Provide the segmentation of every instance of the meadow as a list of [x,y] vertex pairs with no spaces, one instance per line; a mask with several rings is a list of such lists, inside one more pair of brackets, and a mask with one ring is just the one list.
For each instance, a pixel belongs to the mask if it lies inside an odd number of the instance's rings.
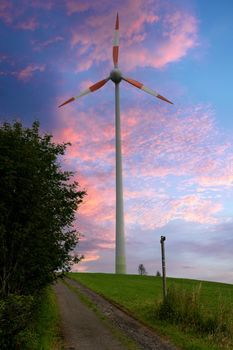
[[79,282],[118,305],[143,323],[157,331],[162,336],[169,339],[174,344],[185,350],[202,350],[233,349],[233,285],[220,283],[184,279],[168,278],[167,283],[169,291],[170,304],[172,304],[172,310],[169,304],[163,305],[162,288],[162,277],[131,275],[122,275],[95,273],[69,273],[69,277]]

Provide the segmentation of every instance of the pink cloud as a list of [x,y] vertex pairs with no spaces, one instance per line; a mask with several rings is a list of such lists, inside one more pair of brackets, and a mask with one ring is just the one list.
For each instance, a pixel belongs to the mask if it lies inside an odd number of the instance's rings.
[[[96,15],[89,15],[84,22],[72,30],[71,45],[76,50],[79,61],[77,67],[77,71],[81,71],[89,69],[94,63],[101,62],[111,62],[111,57],[113,29],[115,20],[115,14],[118,10],[120,14],[120,59],[121,65],[126,70],[130,70],[136,67],[142,67],[149,66],[155,68],[161,68],[172,62],[178,61],[183,57],[187,55],[189,50],[197,45],[198,41],[198,20],[190,13],[185,12],[181,9],[164,10],[162,3],[155,2],[148,4],[141,0],[133,1],[129,0],[120,5],[116,6],[116,11],[114,11],[115,6],[111,8],[112,16],[103,16],[103,12],[99,13],[98,4],[91,2],[86,2],[85,6],[94,10]],[[75,5],[72,0],[72,7],[74,10]],[[146,30],[147,26],[151,30]]]
[[160,53],[156,55],[155,62],[155,67],[161,67],[168,63],[173,62],[178,60],[187,54],[188,50],[196,46],[197,44],[197,20],[194,16],[178,11],[165,17],[163,24],[164,28],[170,28],[164,31],[164,36],[167,40],[160,48]]
[[81,82],[80,85],[80,91],[86,90],[88,88],[95,83],[94,81],[90,80],[85,80]]
[[[171,111],[157,105],[156,109],[147,106],[147,112],[138,105],[133,108],[128,109],[122,113],[123,161],[125,188],[124,189],[126,210],[125,217],[128,228],[136,224],[141,226],[145,229],[151,229],[164,226],[171,220],[178,219],[206,224],[213,224],[217,222],[217,215],[223,208],[222,200],[216,200],[215,194],[206,196],[206,190],[199,189],[212,183],[222,189],[223,184],[231,186],[230,180],[232,176],[229,169],[222,173],[222,163],[233,159],[230,142],[221,138],[221,134],[215,125],[213,112],[209,106],[193,106],[187,109]],[[79,211],[80,219],[85,218],[86,223],[92,223],[101,237],[106,236],[112,243],[114,239],[115,199],[114,166],[115,168],[114,127],[113,120],[103,119],[101,108],[84,110],[81,102],[78,108],[73,104],[59,112],[60,131],[54,133],[59,141],[71,141],[73,145],[67,155],[69,162],[77,167],[79,182],[87,189],[88,195]],[[169,176],[176,176],[178,194],[173,198],[169,188]],[[190,195],[185,194],[190,186],[198,186],[191,189]],[[98,249],[111,249],[104,244]],[[104,114],[109,115],[108,109],[105,105]],[[88,233],[88,224],[82,226]],[[163,181],[163,185],[158,186],[157,181]],[[135,190],[130,189],[134,183]],[[154,186],[158,191],[151,190]]]
[[[220,222],[224,207],[224,194],[231,189],[232,169],[225,164],[233,164],[232,140],[221,133],[216,125],[214,112],[210,106],[200,105],[183,108],[172,109],[158,103],[155,108],[153,104],[146,105],[146,109],[139,104],[122,110],[122,131],[124,187],[125,223],[126,240],[129,244],[139,238],[138,234],[146,234],[159,228],[163,228],[174,220],[181,220],[194,225],[214,225]],[[80,242],[79,251],[88,259],[76,267],[81,271],[93,270],[94,266],[101,266],[103,257],[113,260],[113,251],[115,247],[115,178],[114,111],[110,104],[98,104],[99,98],[97,94],[82,99],[76,104],[70,104],[66,108],[57,110],[58,126],[53,133],[56,137],[56,141],[71,141],[73,145],[67,153],[66,158],[66,168],[76,170],[77,179],[81,186],[87,190],[87,195],[78,212],[78,228],[85,236],[85,240]],[[90,107],[87,98],[95,98],[99,108]],[[80,89],[90,85],[91,81],[85,81]],[[69,96],[60,97],[58,103]]]
[[7,24],[11,24],[12,22],[12,7],[13,7],[9,0],[1,0],[0,5],[0,18],[3,22]]
[[43,72],[45,70],[46,66],[45,64],[31,64],[17,73],[17,78],[25,82],[31,79],[35,71]]
[[[215,126],[211,109],[204,109],[200,106],[196,106],[189,110],[183,111],[178,111],[167,117],[167,111],[160,107],[158,112],[154,112],[153,109],[147,109],[146,115],[143,110],[137,109],[137,111],[129,110],[127,114],[124,118],[127,119],[127,115],[133,115],[135,112],[135,118],[141,122],[132,127],[128,127],[124,124],[125,130],[124,130],[127,140],[124,144],[124,156],[129,159],[132,175],[138,173],[144,176],[158,176],[174,175],[181,176],[188,175],[194,177],[197,182],[200,175],[211,173],[214,169],[216,174],[220,175],[221,164],[223,161],[229,164],[231,155],[229,143],[222,139]],[[134,153],[143,158],[143,164],[134,165],[131,159]]]
[[212,187],[219,188],[228,187],[228,188],[232,187],[233,183],[233,174],[231,173],[229,168],[227,168],[223,170],[225,171],[220,172],[220,174],[214,175],[216,174],[212,174],[212,176],[199,176],[197,180],[199,185],[205,187]]
[[59,36],[52,37],[44,41],[33,40],[32,42],[33,48],[35,51],[39,51],[50,46],[59,42],[63,41],[64,39],[63,37],[58,35]]
[[[193,16],[189,15],[185,15],[180,12],[169,16],[170,22],[167,18],[164,22],[170,30],[164,32],[163,37],[160,41],[159,47],[154,46],[147,47],[144,43],[144,46],[140,45],[136,45],[128,50],[124,53],[123,62],[129,70],[141,66],[148,66],[156,68],[161,68],[165,66],[170,63],[175,62],[179,60],[183,57],[187,55],[189,49],[194,48],[197,44],[197,21]],[[180,23],[175,26],[172,21],[172,16],[176,17],[180,17]]]
[[94,261],[98,260],[100,257],[97,251],[98,250],[94,250],[90,251],[86,251],[85,253],[85,256],[83,260],[83,262],[87,262]]
[[111,241],[102,243],[98,243],[97,246],[99,249],[114,249],[115,247],[115,241],[113,240]]
[[[104,156],[106,164],[112,165],[114,161],[113,152],[114,154],[114,122],[110,123],[102,118],[96,111],[96,109],[91,109],[87,112],[79,111],[78,116],[74,104],[59,110],[59,116],[62,127],[55,132],[56,139],[61,140],[69,140],[74,144],[68,151],[69,157],[74,158],[78,157],[84,161],[90,161],[101,160]],[[66,97],[61,97],[58,101],[66,100]],[[85,85],[90,83],[88,80]],[[80,106],[82,101],[80,100]]]
[[5,53],[0,53],[0,63],[7,60],[8,59],[8,55],[4,54]]
[[81,181],[82,187],[86,182],[85,188],[87,188],[88,194],[78,212],[86,217],[96,217],[100,221],[104,222],[108,221],[112,222],[113,218],[114,218],[114,214],[112,210],[114,206],[114,194],[113,189],[107,188],[104,190],[99,188],[98,184],[96,184],[97,177],[89,178],[85,183],[85,180]]
[[[36,8],[42,9],[44,10],[48,10],[48,11],[52,9],[56,3],[54,0],[48,0],[44,1],[38,0],[33,0],[30,4],[31,7]],[[25,6],[29,5],[28,4],[28,1],[26,0],[25,2]]]
[[130,206],[126,216],[126,221],[127,225],[135,225],[135,223],[141,226],[143,230],[154,229],[165,226],[170,220],[181,219],[190,222],[194,222],[204,224],[215,224],[219,221],[215,215],[221,211],[222,207],[221,203],[203,198],[198,194],[194,194],[187,196],[182,196],[176,199],[172,199],[167,195],[162,195],[153,191],[145,193],[143,191],[138,193],[140,200],[131,206]]
[[67,14],[70,15],[77,12],[83,12],[87,10],[91,7],[91,3],[85,2],[78,2],[74,0],[67,0],[66,3],[67,10]]
[[33,31],[38,28],[39,24],[37,20],[33,17],[33,18],[28,19],[17,24],[17,28],[25,30],[29,30]]
[[35,30],[39,24],[35,18],[26,18],[25,20],[25,16],[26,10],[27,12],[29,8],[36,9],[51,10],[54,5],[54,1],[52,0],[42,1],[38,0],[34,0],[30,2],[26,0],[21,0],[20,5],[16,5],[13,0],[0,0],[0,18],[6,25],[11,26],[25,30]]
[[84,265],[82,261],[77,264],[74,264],[72,267],[71,271],[74,272],[84,272],[88,271],[88,266]]

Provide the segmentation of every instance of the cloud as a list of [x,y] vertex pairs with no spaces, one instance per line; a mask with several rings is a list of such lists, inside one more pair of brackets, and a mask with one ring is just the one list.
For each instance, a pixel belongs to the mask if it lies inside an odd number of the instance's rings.
[[59,36],[51,37],[44,41],[32,40],[33,49],[36,51],[39,51],[44,49],[45,48],[49,47],[54,44],[55,44],[64,40],[64,38],[63,37],[58,35]]
[[123,63],[127,69],[133,69],[137,67],[145,67],[162,68],[168,64],[177,61],[186,56],[189,50],[197,46],[197,21],[195,17],[189,14],[185,14],[180,11],[175,12],[175,13],[167,15],[162,21],[162,35],[158,38],[160,43],[156,45],[151,39],[152,44],[148,45],[146,39],[139,43],[132,43],[132,47],[129,47],[123,55]]
[[28,19],[17,24],[17,28],[25,30],[29,30],[33,31],[39,27],[39,24],[37,20],[33,17],[33,18]]
[[28,16],[28,11],[36,9],[47,10],[47,11],[51,10],[54,5],[54,1],[52,0],[43,1],[37,0],[30,1],[26,0],[20,0],[19,4],[15,3],[15,1],[11,0],[0,0],[0,18],[6,25],[25,30],[29,30],[33,31],[40,25],[35,17]]
[[[151,191],[149,192],[142,191],[138,193],[138,200],[136,200],[127,206],[126,223],[129,225],[134,225],[136,224],[140,226],[145,230],[153,230],[160,227],[163,227],[172,220],[181,219],[185,221],[206,224],[214,224],[218,222],[218,218],[214,216],[221,211],[222,207],[221,203],[215,202],[210,199],[206,199],[197,194],[193,194],[188,196],[184,195],[177,198],[170,198],[168,194],[164,195]],[[132,198],[130,197],[126,197],[126,201]]]
[[74,264],[71,269],[72,272],[87,272],[88,268],[88,266],[83,265],[83,262],[79,262],[78,264]]
[[197,20],[193,15],[187,14],[182,13],[182,11],[176,11],[175,13],[167,15],[164,20],[163,27],[166,28],[170,28],[166,31],[165,29],[163,34],[166,39],[164,45],[161,45],[159,52],[159,56],[157,53],[154,63],[156,67],[161,67],[171,62],[174,62],[185,56],[189,50],[197,45],[197,33],[198,29]]
[[[34,0],[32,1],[31,1],[30,5],[32,8],[41,9],[49,11],[50,10],[55,6],[56,2],[53,0],[48,0],[44,1],[38,0]],[[25,6],[28,6],[28,0],[24,0],[25,4]]]
[[90,9],[91,5],[92,4],[87,2],[89,1],[83,2],[78,2],[74,0],[67,0],[66,3],[67,10],[67,14],[70,15],[77,12],[83,12],[89,9]]
[[10,1],[6,0],[1,0],[0,5],[0,18],[3,22],[7,24],[11,24],[12,22],[12,13],[13,7]]
[[[219,187],[219,191],[223,191],[222,168],[227,179],[232,177],[230,170],[222,164],[229,162],[233,155],[231,142],[223,136],[215,124],[214,113],[210,107],[201,105],[175,110],[167,109],[159,104],[155,110],[152,106],[147,106],[146,111],[138,105],[133,108],[127,108],[122,114],[122,136],[124,181],[125,219],[127,228],[140,227],[145,231],[163,227],[172,220],[182,219],[186,221],[212,225],[218,223],[221,218],[217,217],[223,209],[223,202],[216,196],[216,190],[211,192],[204,181],[203,172],[208,176],[208,183]],[[91,236],[105,237],[111,242],[109,250],[114,239],[115,203],[115,171],[114,124],[106,117],[110,112],[105,104],[103,112],[100,104],[98,109],[87,108],[80,104],[78,108],[78,117],[76,104],[72,104],[58,113],[60,129],[55,133],[57,140],[70,141],[74,144],[67,153],[68,162],[78,171],[77,177],[81,184],[87,189],[88,195],[79,211],[82,227],[86,231],[92,232]],[[232,186],[230,180],[223,185]],[[107,244],[102,244],[101,250]]]
[[[216,279],[229,281],[232,274],[223,267],[214,275],[211,265],[212,259],[215,255],[211,253],[211,249],[216,252],[217,246],[213,239],[215,234],[214,227],[222,233],[221,222],[226,221],[227,217],[222,217],[225,205],[224,198],[232,193],[232,175],[233,144],[230,136],[217,126],[214,109],[208,105],[192,105],[188,107],[170,107],[158,102],[155,108],[153,103],[136,103],[133,108],[125,106],[122,110],[122,135],[124,182],[125,228],[127,245],[128,271],[137,273],[138,257],[142,257],[149,274],[155,271],[154,249],[159,245],[159,234],[170,234],[169,225],[174,232],[174,240],[180,242],[180,248],[172,241],[173,247],[168,253],[170,257],[169,275],[198,278],[204,274],[194,261],[200,261],[205,268],[207,280]],[[85,251],[95,251],[99,260],[83,262],[86,271],[113,270],[111,263],[114,259],[115,237],[115,156],[113,112],[111,103],[99,103],[99,96],[97,92],[85,99],[59,110],[58,118],[59,128],[57,135],[59,140],[67,141],[71,140],[73,144],[67,158],[70,166],[77,170],[77,179],[87,190],[88,194],[78,214],[79,230],[85,234],[86,242],[80,242],[79,250],[85,255]],[[223,243],[220,248],[228,254],[230,249]],[[173,225],[177,220],[181,223],[177,231]],[[180,258],[172,261],[175,249]],[[84,88],[92,82],[86,81]],[[90,106],[97,104],[99,108]],[[206,261],[206,255],[211,262]],[[150,250],[153,245],[153,254]],[[184,266],[189,266],[188,271]]]
[[28,66],[17,73],[17,78],[25,82],[30,80],[35,72],[37,71],[42,72],[45,70],[46,66],[45,64],[29,64]]
[[3,53],[0,53],[0,63],[4,62],[5,61],[9,59],[7,58],[9,58],[7,54]]
[[[120,59],[122,67],[126,70],[131,70],[137,67],[146,67],[161,68],[172,62],[175,62],[187,55],[189,50],[197,46],[198,42],[198,22],[195,16],[181,9],[164,10],[162,3],[155,1],[151,1],[147,3],[141,0],[133,1],[128,0],[121,4],[119,4],[115,11],[115,5],[110,7],[105,6],[107,13],[111,11],[111,15],[107,16],[103,12],[99,12],[97,3],[86,2],[83,11],[92,8],[95,14],[86,15],[85,20],[76,27],[72,29],[71,46],[76,51],[79,62],[77,66],[77,71],[81,71],[89,69],[95,63],[111,61],[111,45],[116,12],[119,11],[120,15]],[[69,5],[68,14],[75,12],[76,5],[72,0],[66,4]]]
[[94,261],[98,260],[100,257],[97,251],[98,250],[94,250],[90,251],[86,251],[85,253],[85,256],[83,260],[83,262],[87,262]]

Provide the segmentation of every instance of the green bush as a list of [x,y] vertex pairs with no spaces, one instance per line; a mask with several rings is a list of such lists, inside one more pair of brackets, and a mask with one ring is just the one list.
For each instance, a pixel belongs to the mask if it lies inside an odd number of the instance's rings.
[[198,289],[196,289],[191,292],[185,289],[179,288],[175,286],[170,287],[167,292],[167,296],[163,302],[159,306],[158,313],[159,319],[163,320],[167,320],[176,323],[194,325],[198,328],[202,322],[202,307],[200,303],[200,296],[199,298],[201,286],[201,284]]
[[33,309],[34,305],[34,298],[31,296],[22,296],[11,294],[6,299],[1,299],[0,304],[0,350],[9,350],[20,349],[22,348],[20,344],[26,336],[25,331],[32,318]]
[[190,291],[178,287],[173,285],[167,290],[167,296],[158,306],[156,313],[158,319],[174,324],[178,324],[183,329],[191,329],[200,335],[206,335],[216,343],[220,345],[229,346],[233,346],[233,316],[232,305],[229,305],[220,300],[218,302],[214,312],[210,313],[206,312],[204,307],[201,302],[200,297],[201,285],[200,283],[199,287]]

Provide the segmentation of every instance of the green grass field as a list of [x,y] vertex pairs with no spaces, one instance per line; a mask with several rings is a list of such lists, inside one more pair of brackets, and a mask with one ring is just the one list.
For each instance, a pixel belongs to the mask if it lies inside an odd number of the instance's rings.
[[[110,300],[115,302],[128,311],[136,318],[140,320],[145,324],[157,330],[159,334],[170,339],[172,343],[186,350],[204,350],[209,349],[213,350],[222,349],[233,349],[233,344],[232,339],[225,337],[216,337],[212,334],[198,334],[192,327],[179,325],[166,321],[160,321],[156,315],[156,309],[159,303],[162,299],[162,278],[150,276],[128,275],[102,274],[98,273],[70,273],[69,276],[85,285]],[[233,285],[218,283],[183,279],[167,278],[168,287],[177,286],[192,293],[194,289],[199,287],[201,282],[200,301],[203,306],[204,316],[213,315],[219,310],[223,313],[226,308],[231,311],[233,307]]]

